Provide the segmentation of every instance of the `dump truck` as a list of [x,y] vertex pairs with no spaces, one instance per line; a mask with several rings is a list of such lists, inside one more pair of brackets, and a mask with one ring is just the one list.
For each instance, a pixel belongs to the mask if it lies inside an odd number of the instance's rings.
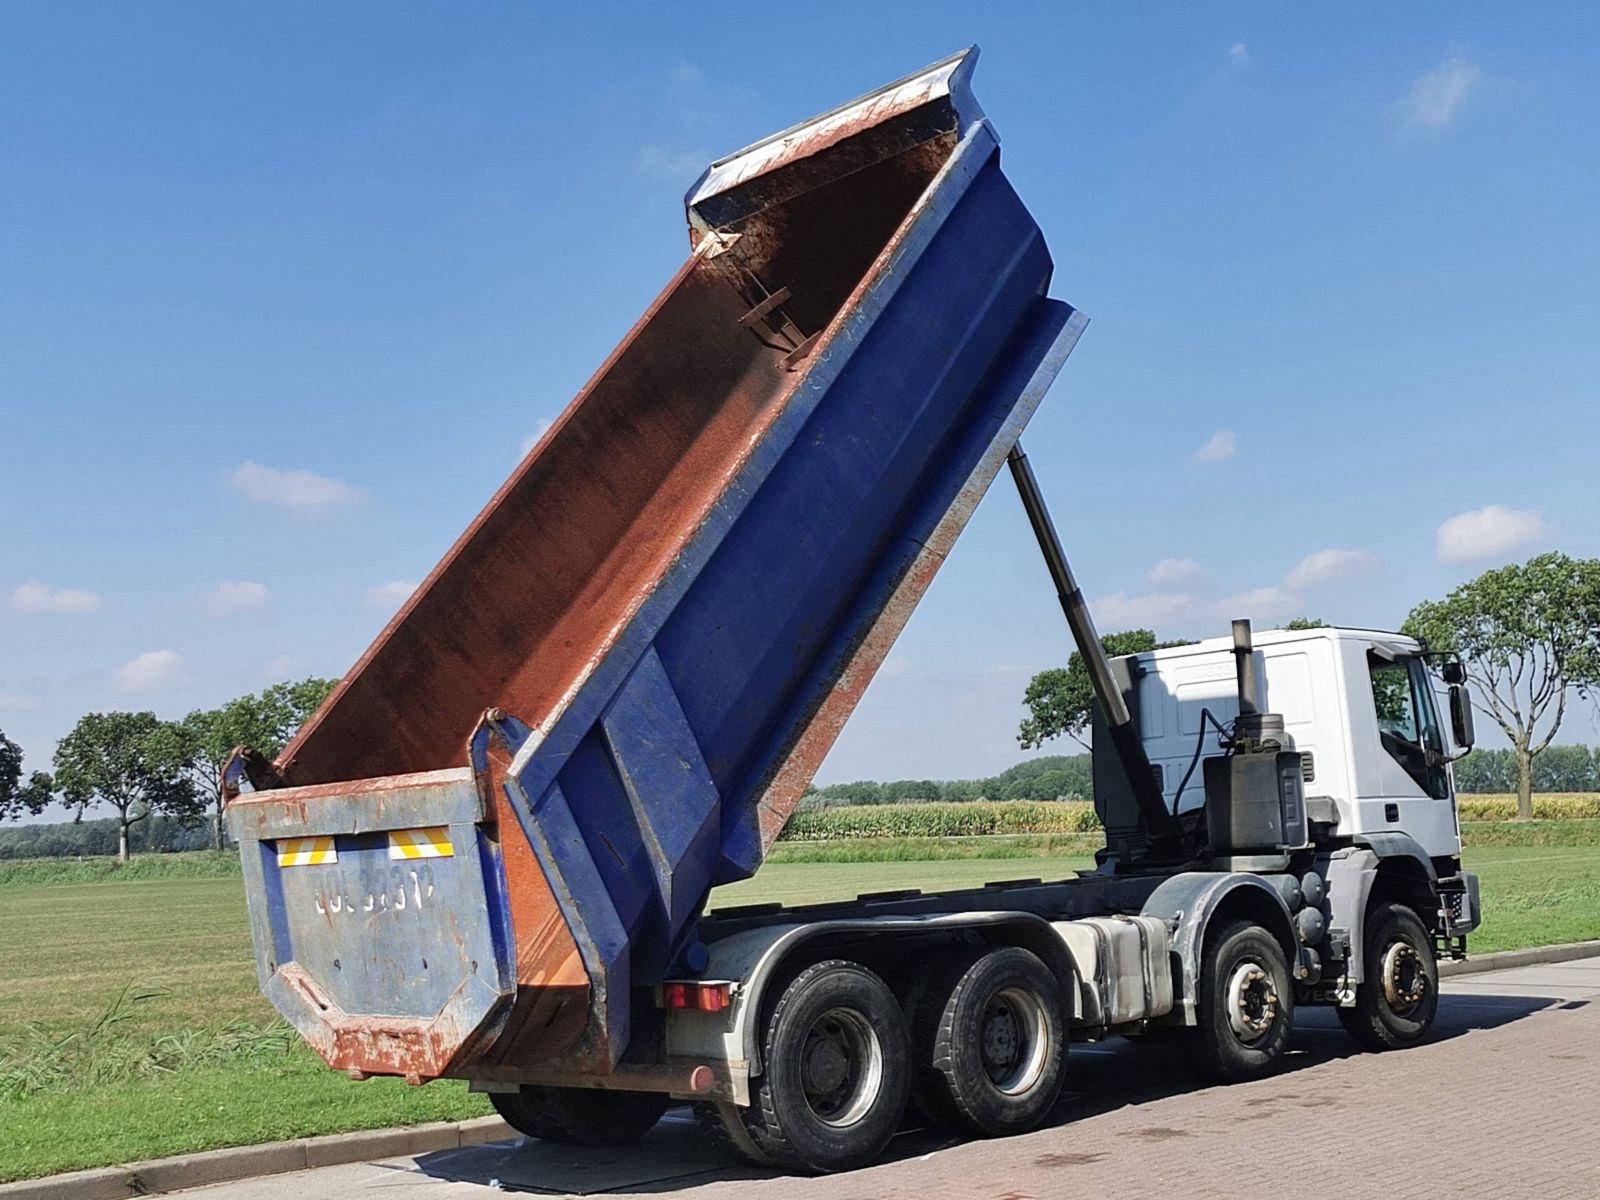
[[[686,196],[691,254],[657,300],[277,759],[240,748],[225,770],[229,826],[240,847],[261,989],[327,1063],[355,1078],[464,1079],[525,1135],[609,1146],[641,1137],[672,1103],[690,1102],[708,1134],[747,1159],[800,1171],[830,1172],[870,1163],[909,1118],[979,1137],[1026,1131],[1048,1118],[1066,1078],[1069,1044],[1120,1035],[1173,1041],[1218,1079],[1254,1078],[1281,1060],[1297,1005],[1332,1005],[1362,1046],[1392,1050],[1426,1037],[1437,1007],[1438,956],[1461,954],[1479,916],[1476,880],[1462,869],[1449,759],[1472,741],[1459,665],[1398,634],[1341,628],[1255,634],[1241,621],[1229,636],[1130,658],[1107,659],[1019,439],[1086,324],[1082,313],[1049,295],[1053,264],[1039,228],[1001,170],[998,139],[971,92],[972,49],[712,164]],[[1003,469],[1013,478],[1095,689],[1094,796],[1107,838],[1092,871],[957,891],[876,893],[824,905],[707,908],[713,888],[754,875],[981,497]],[[1448,730],[1436,692],[1448,683]]]

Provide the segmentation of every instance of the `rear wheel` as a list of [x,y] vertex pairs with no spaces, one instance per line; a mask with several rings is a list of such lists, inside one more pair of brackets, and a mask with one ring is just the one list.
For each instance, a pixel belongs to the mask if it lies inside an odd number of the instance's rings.
[[1364,980],[1357,988],[1355,1006],[1336,1009],[1342,1025],[1363,1048],[1373,1051],[1399,1049],[1423,1041],[1434,1023],[1438,1005],[1438,969],[1432,937],[1415,912],[1405,905],[1391,904],[1376,908],[1368,918],[1364,951]]
[[1197,987],[1196,1048],[1200,1067],[1218,1082],[1236,1082],[1263,1076],[1275,1068],[1286,1049],[1293,1019],[1293,992],[1284,950],[1266,929],[1248,922],[1236,922],[1214,932],[1207,940]]
[[[752,1082],[750,1107],[718,1113],[725,1122],[737,1116],[760,1157],[790,1169],[819,1173],[853,1169],[875,1160],[896,1132],[904,1112],[910,1085],[910,1055],[904,1015],[893,993],[877,975],[857,963],[829,959],[802,970],[783,991],[766,1022],[763,1039],[763,1074]],[[755,1158],[739,1137],[725,1139],[748,1157]]]
[[763,1166],[773,1166],[773,1161],[754,1140],[746,1126],[742,1111],[736,1104],[724,1101],[701,1101],[693,1104],[693,1113],[700,1131],[711,1144],[732,1158],[741,1159]]
[[652,1093],[611,1091],[597,1089],[524,1085],[516,1092],[488,1092],[491,1103],[503,1119],[522,1134],[548,1141],[591,1146],[619,1146],[634,1143],[656,1125],[670,1103],[668,1096]]
[[950,1131],[983,1136],[1002,1136],[1034,1129],[1054,1107],[1063,1085],[1066,1027],[1059,983],[1051,970],[1036,955],[1017,946],[958,953],[935,963],[913,987],[909,1013],[916,1067],[915,1097],[919,1108],[931,1122]]

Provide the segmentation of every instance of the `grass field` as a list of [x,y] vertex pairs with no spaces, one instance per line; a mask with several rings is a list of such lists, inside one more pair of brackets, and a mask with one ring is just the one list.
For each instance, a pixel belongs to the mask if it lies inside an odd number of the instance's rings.
[[[453,1082],[412,1089],[390,1079],[354,1083],[328,1070],[295,1039],[277,1036],[273,1012],[258,993],[238,875],[195,877],[120,878],[78,883],[11,882],[0,888],[0,1181],[218,1146],[345,1130],[481,1115],[489,1106]],[[1600,937],[1600,821],[1589,831],[1539,832],[1521,825],[1517,841],[1578,840],[1589,844],[1478,845],[1468,851],[1467,863],[1482,876],[1486,922],[1471,944],[1474,951]],[[1018,877],[1059,878],[1092,862],[1075,841],[951,839],[946,848],[965,854],[996,852],[1000,857],[854,862],[772,861],[753,879],[718,891],[713,905],[777,901],[803,903],[900,888],[953,888]],[[117,1020],[96,1032],[95,1027],[126,989],[149,997],[125,1003]],[[901,839],[884,849],[890,858],[921,853],[917,839]]]

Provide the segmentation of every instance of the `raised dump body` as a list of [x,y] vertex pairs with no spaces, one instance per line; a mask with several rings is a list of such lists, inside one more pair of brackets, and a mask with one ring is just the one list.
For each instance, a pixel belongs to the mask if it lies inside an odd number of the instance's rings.
[[645,988],[704,964],[698,921],[710,888],[753,873],[1079,335],[1083,318],[1045,295],[1053,267],[1038,228],[1001,172],[997,140],[969,91],[972,50],[712,165],[686,198],[693,253],[660,296],[274,765],[243,756],[229,772],[263,990],[333,1066],[361,1073],[485,1077],[533,1062],[602,1075],[628,1050],[635,999]]

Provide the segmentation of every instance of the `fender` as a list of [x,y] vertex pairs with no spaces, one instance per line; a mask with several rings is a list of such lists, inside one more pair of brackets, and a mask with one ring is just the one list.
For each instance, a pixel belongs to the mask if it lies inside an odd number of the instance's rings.
[[1345,970],[1348,998],[1341,1003],[1354,1004],[1354,986],[1365,980],[1365,925],[1372,890],[1384,859],[1406,859],[1418,864],[1430,884],[1437,890],[1437,874],[1431,860],[1419,843],[1402,831],[1360,834],[1353,839],[1355,845],[1334,854],[1328,864],[1326,909],[1330,928],[1344,929],[1348,933],[1350,948]]
[[1284,948],[1293,978],[1298,978],[1301,970],[1298,939],[1290,911],[1279,891],[1260,876],[1247,873],[1209,872],[1185,872],[1162,883],[1145,903],[1141,914],[1165,919],[1173,929],[1172,952],[1177,961],[1173,974],[1180,984],[1180,996],[1174,1010],[1182,1014],[1182,1025],[1196,1025],[1195,1002],[1198,973],[1206,936],[1212,917],[1226,904],[1245,903],[1251,917],[1260,921]]
[[1366,846],[1380,859],[1403,857],[1415,859],[1421,866],[1430,882],[1437,883],[1437,874],[1430,858],[1422,846],[1407,834],[1398,831],[1357,834],[1352,840],[1357,846]]
[[1021,946],[1038,954],[1063,982],[1063,993],[1075,1018],[1082,1002],[1074,982],[1079,975],[1068,946],[1045,919],[1032,913],[1012,911],[982,911],[928,916],[892,916],[840,919],[801,924],[783,924],[747,930],[708,944],[709,960],[699,977],[706,980],[729,980],[738,983],[733,1005],[722,1013],[671,1012],[667,1025],[668,1057],[726,1062],[735,1104],[749,1104],[748,1077],[761,1074],[761,1016],[765,994],[783,964],[797,948],[824,938],[972,931],[1002,935],[996,940]]

